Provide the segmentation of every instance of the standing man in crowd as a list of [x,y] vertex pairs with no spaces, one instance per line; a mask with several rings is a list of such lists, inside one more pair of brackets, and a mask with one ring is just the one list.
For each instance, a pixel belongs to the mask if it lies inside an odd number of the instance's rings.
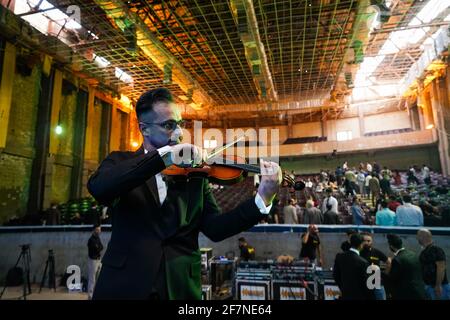
[[363,225],[365,221],[366,218],[365,213],[361,207],[360,202],[360,201],[356,195],[353,199],[353,202],[351,208],[351,213],[353,217],[353,224],[356,225]]
[[[381,265],[381,262],[386,264],[388,259],[386,255],[383,252],[372,246],[373,242],[372,234],[365,232],[361,233],[363,240],[363,248],[360,253],[360,256],[365,259],[369,262],[369,264],[378,266],[380,269]],[[374,292],[376,300],[386,300],[386,294],[385,289],[383,285],[382,284],[380,289],[374,288]]]
[[340,223],[337,213],[332,210],[332,205],[330,204],[327,205],[327,210],[323,215],[324,219],[323,224],[331,225],[335,225]]
[[450,300],[450,285],[447,278],[446,271],[446,256],[444,250],[433,243],[431,232],[427,229],[420,229],[417,234],[417,239],[419,243],[423,248],[423,249],[419,257],[422,268],[423,279],[425,284],[425,289],[429,299],[434,300]]
[[355,233],[350,236],[350,249],[342,253],[337,253],[333,270],[333,276],[341,292],[342,296],[341,295],[342,300],[372,300],[375,298],[373,290],[370,290],[367,285],[368,274],[367,271],[369,264],[364,258],[360,257],[360,251],[362,250],[363,242],[362,236],[358,233]]
[[284,223],[287,224],[298,224],[298,220],[297,211],[294,205],[295,201],[291,198],[288,202],[288,206],[287,204],[283,209],[283,213]]
[[429,185],[431,184],[430,169],[424,163],[421,172],[422,170],[422,178],[425,184]]
[[353,229],[348,229],[346,232],[347,240],[341,243],[341,250],[344,252],[348,251],[351,247],[350,242],[351,235],[352,235],[358,232],[357,231]]
[[255,248],[249,245],[244,237],[240,237],[238,240],[239,244],[240,254],[240,259],[241,261],[245,261],[254,260],[255,258]]
[[321,211],[317,208],[314,206],[314,202],[312,200],[308,200],[306,203],[306,208],[304,212],[303,219],[303,223],[306,224],[322,224],[323,222],[323,215]]
[[387,238],[390,250],[394,253],[394,257],[392,260],[388,260],[386,271],[393,300],[426,300],[425,287],[422,277],[422,270],[420,262],[415,252],[405,249],[400,237],[394,234],[388,234]]
[[380,194],[380,184],[376,174],[373,174],[370,179],[369,182],[369,188],[371,196],[372,201],[372,205],[375,206],[375,203],[378,198]]
[[94,225],[92,234],[88,241],[88,258],[89,256],[88,263],[88,299],[91,300],[92,298],[98,273],[101,268],[101,263],[100,259],[101,257],[101,253],[103,249],[103,245],[100,238],[101,228],[99,224]]
[[403,195],[403,205],[399,206],[396,211],[397,225],[400,226],[424,226],[424,219],[423,214],[421,208],[417,206],[412,204],[412,199],[410,195]]
[[339,213],[338,208],[338,202],[336,198],[332,195],[333,192],[331,188],[327,188],[326,191],[326,196],[323,200],[321,208],[322,213],[324,213],[328,210],[327,206],[330,205],[331,205],[331,210],[337,213],[335,214],[338,214]]
[[321,248],[319,235],[319,231],[316,225],[309,225],[306,233],[302,234],[301,238],[302,244],[301,251],[299,257],[301,259],[308,259],[311,263],[315,263],[319,266],[323,266],[323,261],[321,253]]
[[395,226],[396,224],[396,214],[388,208],[388,203],[384,198],[381,202],[381,210],[379,210],[376,214],[376,225],[383,226]]
[[52,202],[50,207],[51,208],[47,209],[46,214],[45,225],[59,225],[61,221],[61,213],[58,207],[57,203]]

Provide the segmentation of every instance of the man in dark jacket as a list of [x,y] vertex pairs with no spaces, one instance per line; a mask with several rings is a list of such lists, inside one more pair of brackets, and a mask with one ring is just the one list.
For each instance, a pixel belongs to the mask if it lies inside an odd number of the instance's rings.
[[93,232],[91,236],[88,241],[88,254],[89,258],[88,263],[88,299],[91,301],[94,290],[97,275],[100,270],[101,266],[100,260],[101,256],[101,253],[103,249],[103,245],[101,241],[99,236],[101,232],[101,228],[99,224],[94,225]]
[[359,255],[363,245],[363,238],[359,233],[355,233],[350,236],[350,248],[347,252],[337,254],[333,270],[333,276],[340,289],[342,296],[340,297],[344,300],[372,300],[375,298],[373,290],[370,290],[367,283],[368,275],[367,270],[369,263]]
[[426,299],[425,286],[422,277],[421,265],[418,257],[414,252],[404,248],[400,237],[394,234],[388,234],[387,238],[390,250],[394,253],[395,256],[392,261],[388,260],[387,271],[389,283],[393,300],[421,300]]
[[140,130],[144,139],[143,145],[135,152],[112,152],[88,180],[88,190],[100,204],[112,207],[112,230],[111,239],[102,261],[102,268],[92,299],[201,299],[201,257],[198,244],[198,236],[200,231],[213,241],[219,241],[248,229],[258,223],[268,213],[282,178],[280,167],[272,162],[261,161],[261,179],[256,196],[249,199],[229,212],[221,214],[212,193],[205,173],[197,171],[186,176],[167,175],[162,171],[173,166],[190,167],[203,165],[206,159],[205,154],[199,147],[188,143],[180,144],[183,136],[181,115],[168,89],[161,88],[145,92],[137,101],[136,110]]
[[244,237],[240,237],[238,240],[239,244],[240,256],[240,260],[243,261],[255,260],[255,248],[249,245]]

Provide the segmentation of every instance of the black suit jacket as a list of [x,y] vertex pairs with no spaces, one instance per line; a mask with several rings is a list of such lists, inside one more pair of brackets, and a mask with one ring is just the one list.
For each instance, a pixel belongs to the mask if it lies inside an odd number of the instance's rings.
[[333,276],[341,292],[343,300],[374,300],[374,292],[367,287],[367,279],[369,275],[367,273],[368,262],[353,251],[350,250],[343,253],[338,253],[336,257],[333,272]]
[[201,299],[201,283],[200,279],[201,261],[198,245],[198,235],[200,231],[213,241],[219,241],[250,228],[261,220],[262,216],[253,198],[227,213],[221,214],[208,184],[208,180],[203,176],[194,176],[178,180],[168,179],[168,196],[161,207],[154,176],[165,168],[164,162],[156,150],[145,154],[142,148],[135,152],[113,152],[103,161],[98,169],[88,180],[88,191],[101,203],[112,207],[112,230],[111,239],[102,261],[102,267],[92,299],[147,299],[155,290],[160,293],[158,283],[165,283],[169,299]]
[[392,295],[392,299],[397,300],[421,300],[426,299],[425,286],[423,281],[421,265],[418,257],[414,252],[405,249],[399,252],[392,261],[391,269],[387,278],[389,286],[391,289]]

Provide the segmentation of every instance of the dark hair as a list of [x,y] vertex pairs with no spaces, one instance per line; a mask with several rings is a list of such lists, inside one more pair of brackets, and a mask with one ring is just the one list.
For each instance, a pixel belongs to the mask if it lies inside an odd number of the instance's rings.
[[346,232],[347,236],[349,236],[353,234],[357,233],[357,231],[353,229],[348,229]]
[[158,102],[173,102],[173,96],[167,88],[159,88],[147,91],[141,95],[136,104],[136,112],[138,120],[142,114],[149,111],[153,110],[154,104]]
[[359,248],[363,241],[362,235],[358,233],[355,233],[351,235],[350,239],[350,243],[351,247],[356,249]]
[[331,188],[327,188],[326,191],[326,193],[332,193],[332,189]]
[[400,249],[403,246],[401,238],[398,235],[394,234],[388,234],[387,236],[388,244],[392,247],[396,249]]
[[387,201],[383,199],[380,204],[382,204],[380,205],[384,208],[387,208],[388,206],[388,202]]
[[407,194],[405,195],[403,195],[403,202],[405,202],[410,203],[412,200],[411,196]]
[[362,237],[367,236],[372,237],[372,234],[368,232],[365,231],[360,233]]
[[96,229],[97,227],[101,227],[101,225],[97,223],[93,225],[93,229]]

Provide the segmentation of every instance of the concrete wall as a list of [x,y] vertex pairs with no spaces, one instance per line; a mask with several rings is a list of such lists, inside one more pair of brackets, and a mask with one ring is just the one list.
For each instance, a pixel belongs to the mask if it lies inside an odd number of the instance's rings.
[[392,130],[398,129],[411,128],[411,124],[410,117],[406,111],[399,111],[397,112],[393,112],[375,115],[365,116],[364,119],[364,123],[365,133]]
[[[411,127],[410,118],[406,111],[397,111],[368,116],[364,116],[364,133],[409,128]],[[346,131],[351,131],[353,140],[361,136],[360,131],[359,117],[351,117],[353,118],[348,118],[326,121],[326,129],[325,134],[329,141],[337,141],[337,132]],[[322,136],[322,126],[320,122],[306,122],[306,123],[292,124],[292,138],[303,137]],[[288,128],[287,124],[282,126],[261,127],[258,129],[265,129],[270,133],[270,129],[279,129],[279,142],[282,143],[288,138]],[[251,127],[242,127],[244,131],[248,129],[256,129]],[[209,129],[203,128],[202,133]],[[218,129],[223,132],[223,129]],[[232,128],[236,130],[239,128]]]
[[327,133],[328,141],[336,141],[337,139],[337,132],[347,131],[351,131],[352,133],[352,138],[354,139],[360,137],[360,133],[359,120],[356,116],[356,118],[351,118],[335,120],[328,120],[327,123]]
[[37,108],[39,96],[39,88],[41,72],[39,67],[35,65],[30,76],[25,76],[18,73],[13,74],[13,87],[11,104],[6,142],[6,146],[0,156],[0,224],[7,220],[10,216],[22,216],[26,213],[29,196],[29,186],[34,155],[34,139],[37,114]]
[[404,170],[408,169],[410,165],[419,165],[426,164],[430,166],[434,171],[441,172],[440,162],[439,162],[437,146],[422,147],[403,149],[395,149],[379,150],[375,152],[369,152],[338,154],[336,158],[330,158],[325,156],[305,157],[293,160],[285,159],[281,159],[280,163],[283,169],[288,171],[293,170],[300,174],[320,172],[321,169],[328,169],[335,170],[337,166],[341,166],[347,160],[349,167],[354,167],[358,168],[360,162],[378,162],[383,166],[385,165],[392,169],[399,169]]
[[[87,270],[87,241],[91,234],[89,227],[68,227],[44,227],[24,228],[22,232],[11,232],[12,228],[0,228],[0,282],[4,281],[7,271],[15,264],[20,252],[19,245],[31,243],[31,280],[40,282],[48,255],[48,250],[53,249],[55,255],[56,273],[60,276],[70,264],[79,265],[85,277]],[[223,255],[232,250],[239,255],[237,238],[244,236],[251,245],[255,247],[257,260],[273,259],[280,255],[285,254],[298,257],[300,250],[300,236],[306,226],[298,225],[292,229],[285,225],[264,225],[255,227],[251,232],[245,232],[220,242],[214,243],[201,234],[199,238],[199,247],[213,248],[213,255],[218,256]],[[324,263],[326,268],[332,267],[336,253],[340,251],[340,244],[346,239],[345,231],[349,226],[325,226],[320,228],[324,255]],[[389,228],[371,227],[361,227],[361,229],[374,230],[374,246],[391,256],[385,238],[386,233],[394,232],[408,232],[401,235],[406,248],[420,252],[420,248],[415,237],[416,229],[404,229],[396,231]],[[443,228],[431,228],[432,232],[439,235],[434,236],[435,243],[444,249],[448,258],[450,254],[450,231]],[[110,238],[110,232],[105,230],[110,228],[104,227],[101,238],[105,248]],[[447,264],[448,274],[450,274],[449,264]]]
[[293,137],[301,137],[322,136],[322,132],[321,123],[319,122],[307,122],[309,123],[304,123],[294,124],[293,127]]

